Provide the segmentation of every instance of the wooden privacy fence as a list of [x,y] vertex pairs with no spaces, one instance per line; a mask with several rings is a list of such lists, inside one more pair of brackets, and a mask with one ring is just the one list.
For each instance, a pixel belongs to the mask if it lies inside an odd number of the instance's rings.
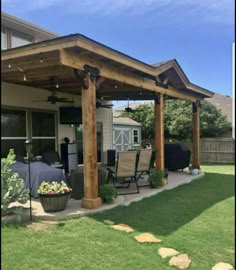
[[[200,160],[201,164],[207,163],[226,164],[234,164],[235,162],[235,141],[231,138],[201,138],[200,141]],[[192,148],[192,143],[188,142],[184,142],[191,150]]]

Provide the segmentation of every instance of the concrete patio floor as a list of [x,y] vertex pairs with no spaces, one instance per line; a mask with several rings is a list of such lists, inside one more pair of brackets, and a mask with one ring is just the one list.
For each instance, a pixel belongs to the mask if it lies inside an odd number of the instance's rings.
[[[119,195],[113,204],[104,204],[99,208],[91,210],[87,209],[81,208],[81,201],[79,200],[70,199],[65,210],[57,212],[49,213],[44,212],[40,202],[38,199],[32,199],[32,206],[33,220],[46,220],[51,221],[67,219],[73,218],[85,215],[92,213],[99,212],[109,209],[113,208],[119,205],[124,205],[126,206],[133,202],[141,200],[144,198],[152,196],[166,190],[172,189],[180,185],[186,184],[205,175],[203,173],[196,175],[190,175],[188,170],[185,171],[169,172],[168,180],[168,184],[161,188],[155,189],[151,189],[149,186],[140,188],[140,193],[136,194],[124,195]],[[29,201],[22,206],[29,208]],[[132,185],[129,189],[129,191],[132,190]]]

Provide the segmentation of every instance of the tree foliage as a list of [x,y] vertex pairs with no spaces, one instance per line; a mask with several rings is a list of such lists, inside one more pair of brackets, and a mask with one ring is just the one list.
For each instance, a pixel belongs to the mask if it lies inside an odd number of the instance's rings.
[[[188,101],[180,100],[167,100],[165,103],[164,120],[164,124],[165,138],[180,139],[192,139],[192,103]],[[212,104],[206,101],[205,100],[200,109],[200,137],[218,137],[220,136],[230,129],[231,126],[226,117],[222,115],[221,111]],[[154,125],[154,106],[151,102],[150,104],[142,104],[137,107],[137,111],[133,113],[128,113],[126,112],[122,113],[122,116],[129,117],[134,120],[142,124],[142,138],[147,139],[154,139],[155,128]]]

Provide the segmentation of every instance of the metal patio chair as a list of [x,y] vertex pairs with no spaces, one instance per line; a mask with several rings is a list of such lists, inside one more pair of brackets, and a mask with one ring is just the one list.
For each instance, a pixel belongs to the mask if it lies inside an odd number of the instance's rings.
[[107,184],[111,178],[112,181],[115,188],[129,188],[132,181],[135,183],[136,189],[134,192],[118,193],[118,195],[123,195],[134,194],[139,193],[139,188],[137,184],[136,174],[136,170],[137,166],[136,167],[137,155],[137,151],[130,151],[126,152],[119,152],[118,155],[117,160],[116,169],[114,172],[111,168],[107,168],[108,172],[107,177]]

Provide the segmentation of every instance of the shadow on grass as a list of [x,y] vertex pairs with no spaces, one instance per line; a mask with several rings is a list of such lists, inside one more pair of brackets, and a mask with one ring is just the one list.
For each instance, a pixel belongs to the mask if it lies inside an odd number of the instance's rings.
[[175,231],[187,223],[188,223],[213,205],[230,197],[234,196],[234,176],[230,175],[210,173],[207,173],[204,177],[191,183],[180,186],[172,190],[166,190],[152,197],[144,199],[138,202],[135,202],[128,206],[119,206],[110,210],[97,214],[89,216],[100,221],[108,218],[116,223],[124,223],[130,225],[136,230],[143,232],[151,232],[160,235],[168,235]]

